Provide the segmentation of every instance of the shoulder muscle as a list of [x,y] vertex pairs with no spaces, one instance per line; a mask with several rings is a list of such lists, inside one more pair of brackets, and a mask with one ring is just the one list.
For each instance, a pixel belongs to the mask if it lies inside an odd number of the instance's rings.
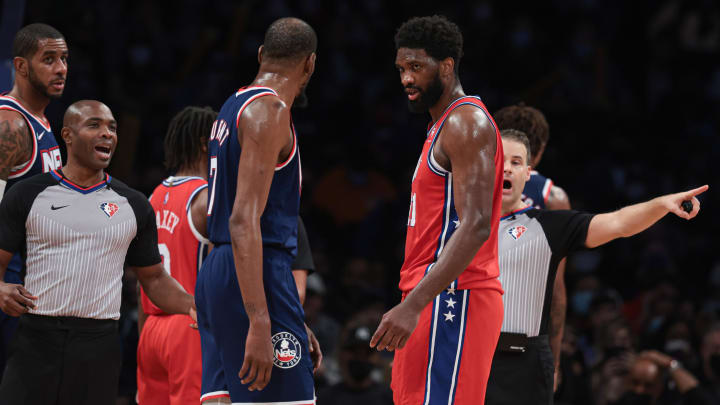
[[13,167],[30,159],[32,151],[32,142],[30,132],[26,121],[20,113],[14,111],[4,110],[0,110],[0,179],[4,180],[8,178],[10,171]]

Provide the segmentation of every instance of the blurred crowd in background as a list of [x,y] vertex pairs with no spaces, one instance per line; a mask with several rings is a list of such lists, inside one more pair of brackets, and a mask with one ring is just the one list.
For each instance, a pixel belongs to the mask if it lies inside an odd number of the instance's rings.
[[[561,380],[555,401],[561,404],[611,404],[642,382],[636,374],[638,353],[651,350],[676,358],[720,404],[720,268],[718,215],[720,163],[720,3],[714,0],[621,1],[617,0],[551,0],[543,2],[462,1],[456,2],[305,0],[223,1],[219,0],[133,1],[28,0],[23,23],[45,22],[61,30],[70,48],[68,84],[63,99],[50,103],[47,116],[58,134],[64,109],[78,99],[99,99],[111,107],[119,123],[119,145],[109,173],[147,194],[167,175],[162,166],[162,140],[170,117],[187,104],[219,108],[229,93],[253,80],[257,67],[257,50],[267,26],[277,18],[290,15],[306,19],[319,34],[317,68],[308,88],[309,108],[292,113],[300,139],[303,173],[301,212],[309,234],[317,269],[307,282],[306,317],[322,344],[326,362],[317,375],[318,404],[392,403],[388,385],[391,354],[371,352],[367,344],[383,311],[399,301],[398,274],[402,262],[411,175],[421,149],[429,116],[409,114],[394,64],[393,33],[402,22],[414,15],[444,14],[459,25],[466,39],[459,72],[466,93],[480,95],[491,112],[520,101],[543,110],[550,124],[550,142],[539,170],[568,192],[573,208],[594,212],[608,211],[662,194],[710,184],[699,218],[689,223],[670,216],[639,236],[571,256],[567,267],[568,315],[563,347]],[[133,403],[135,388],[135,347],[137,343],[135,282],[128,273],[121,321],[126,352],[120,403]],[[667,373],[651,376],[644,387],[661,403],[682,403],[682,394]]]

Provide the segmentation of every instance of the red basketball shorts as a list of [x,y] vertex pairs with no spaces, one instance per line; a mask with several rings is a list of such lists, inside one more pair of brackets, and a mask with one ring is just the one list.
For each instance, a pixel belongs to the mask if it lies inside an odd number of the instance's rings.
[[145,323],[139,341],[137,355],[137,362],[138,404],[143,405],[163,405],[198,404],[200,397],[200,391],[202,376],[202,362],[200,338],[198,330],[192,329],[189,325],[194,322],[188,315],[176,315],[156,316],[150,315]]
[[395,405],[474,405],[483,404],[492,360],[499,336],[503,317],[503,305],[501,293],[493,289],[455,290],[447,289],[422,311],[419,323],[403,349],[396,351],[393,364],[391,385]]

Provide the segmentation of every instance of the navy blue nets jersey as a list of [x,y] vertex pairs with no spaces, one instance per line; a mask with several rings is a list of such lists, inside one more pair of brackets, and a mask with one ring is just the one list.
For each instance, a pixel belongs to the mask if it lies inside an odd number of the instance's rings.
[[[37,174],[53,171],[61,168],[62,164],[60,150],[49,124],[45,118],[37,117],[24,108],[17,99],[6,95],[0,95],[0,110],[8,110],[17,112],[21,114],[30,128],[33,149],[29,160],[11,168],[7,181],[6,194],[12,186],[19,181],[33,176]],[[19,254],[15,254],[8,265],[8,271],[20,272],[23,264]]]
[[0,95],[0,110],[9,110],[18,112],[23,116],[29,127],[31,132],[33,145],[33,151],[30,159],[12,168],[9,175],[7,189],[20,180],[30,177],[34,175],[60,169],[62,165],[60,151],[50,126],[46,119],[33,115],[28,111],[15,99],[6,95]]
[[546,209],[546,203],[548,200],[553,184],[552,180],[547,178],[536,171],[531,171],[530,180],[526,182],[521,199],[526,203],[538,209]]
[[[264,96],[278,97],[272,89],[265,87],[246,87],[239,90],[228,98],[222,107],[213,126],[209,140],[208,215],[208,229],[209,239],[214,245],[230,243],[229,221],[236,195],[238,168],[241,151],[238,134],[238,125],[242,112],[252,101]],[[301,178],[300,160],[295,131],[289,121],[293,137],[293,146],[290,155],[286,161],[276,166],[265,209],[260,220],[263,245],[284,249],[295,256],[297,248],[297,233]]]

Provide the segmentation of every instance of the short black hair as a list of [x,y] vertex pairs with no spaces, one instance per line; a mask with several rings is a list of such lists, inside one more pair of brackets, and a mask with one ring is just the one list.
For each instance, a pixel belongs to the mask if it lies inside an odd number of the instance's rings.
[[514,141],[522,144],[525,146],[527,153],[527,159],[526,164],[529,165],[532,157],[529,140],[527,136],[524,132],[514,129],[505,129],[500,132],[502,138]]
[[317,36],[314,30],[309,24],[302,20],[295,18],[290,17],[279,19],[272,23],[265,34],[263,45],[263,55],[270,58],[279,59],[297,59],[307,56],[316,51],[317,45]]
[[33,56],[38,49],[38,41],[45,39],[64,39],[64,36],[56,29],[46,24],[40,23],[34,23],[21,28],[16,34],[14,38],[12,51],[13,53],[13,57],[20,57],[27,58]]
[[202,107],[188,106],[175,115],[170,122],[164,141],[165,157],[165,166],[170,172],[174,173],[184,167],[191,166],[195,161],[202,146],[207,144],[213,123],[217,117],[217,113],[210,107]]
[[434,15],[423,17],[414,17],[402,24],[395,35],[395,44],[396,50],[400,48],[420,49],[424,49],[428,55],[437,60],[442,60],[448,57],[453,58],[455,63],[455,71],[457,74],[460,61],[463,55],[463,37],[459,27],[444,16],[440,15]]
[[530,144],[530,151],[535,157],[549,140],[549,125],[543,113],[536,108],[521,103],[505,107],[496,112],[493,117],[499,129],[514,129],[524,132],[528,137]]

